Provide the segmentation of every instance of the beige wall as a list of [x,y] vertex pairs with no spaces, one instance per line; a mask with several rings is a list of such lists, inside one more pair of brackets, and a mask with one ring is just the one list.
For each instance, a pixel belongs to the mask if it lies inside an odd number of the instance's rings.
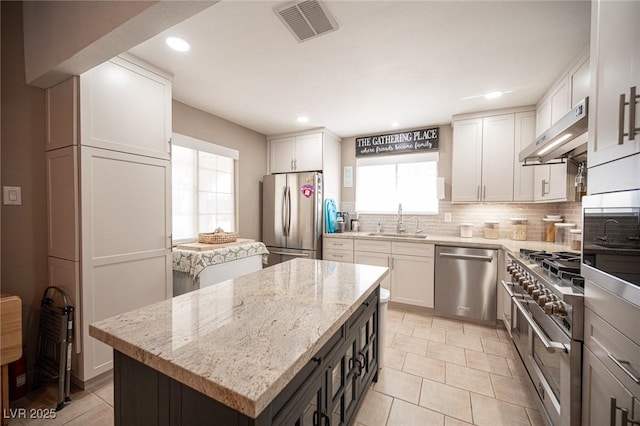
[[261,207],[260,186],[263,177],[267,172],[266,166],[267,150],[266,136],[236,124],[174,100],[173,105],[173,132],[182,134],[223,146],[239,150],[238,175],[238,193],[239,219],[238,229],[240,236],[246,238],[261,239],[260,218]]
[[[438,151],[439,153],[438,171],[439,177],[445,178],[445,200],[451,200],[451,179],[452,157],[452,126],[448,124],[432,126],[440,128],[439,145]],[[353,187],[349,188],[342,187],[342,202],[353,203],[355,202],[356,183],[357,179],[356,173],[355,141],[356,137],[342,138],[342,166],[353,166]],[[422,127],[432,127],[431,125],[426,125]],[[392,132],[380,132],[379,134]],[[366,135],[360,135],[358,137],[368,136]]]
[[44,90],[26,85],[23,49],[22,18],[22,3],[2,1],[1,6],[2,57],[1,70],[1,175],[2,185],[22,186],[22,206],[1,206],[1,239],[2,263],[0,288],[2,292],[19,295],[23,302],[23,326],[29,366],[33,366],[35,355],[38,323],[36,314],[47,280],[47,231],[46,214],[44,130],[45,116],[45,99]]

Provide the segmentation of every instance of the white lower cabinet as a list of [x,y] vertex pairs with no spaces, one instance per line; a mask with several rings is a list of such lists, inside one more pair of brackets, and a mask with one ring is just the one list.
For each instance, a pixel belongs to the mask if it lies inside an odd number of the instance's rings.
[[353,249],[353,240],[348,238],[331,238],[323,238],[323,260],[338,261],[350,263],[353,263],[354,258]]
[[[591,351],[588,347],[585,347],[583,355],[583,386],[582,417],[584,426],[596,426],[600,425],[623,426],[631,425],[630,420],[638,420],[632,417],[634,413],[634,400],[637,405],[637,402],[633,396]],[[628,421],[623,423],[622,418],[623,409],[628,411]]]
[[[390,267],[391,242],[382,241],[362,240],[355,240],[354,245],[354,263],[377,266]],[[381,287],[386,289],[391,290],[391,274],[388,274],[381,283]],[[394,298],[392,294],[390,298]]]
[[390,273],[383,281],[381,286],[390,290],[390,301],[395,302],[430,308],[434,307],[434,248],[432,244],[378,241],[366,240],[356,240],[354,244],[354,263],[366,264],[380,266],[386,266],[390,268]]

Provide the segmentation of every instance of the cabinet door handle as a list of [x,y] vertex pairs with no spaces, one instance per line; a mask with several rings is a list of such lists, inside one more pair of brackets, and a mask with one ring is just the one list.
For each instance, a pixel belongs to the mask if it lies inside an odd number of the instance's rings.
[[629,361],[623,360],[618,360],[615,356],[610,353],[607,353],[608,358],[612,360],[618,367],[624,371],[624,373],[628,375],[636,384],[640,384],[640,378],[633,373],[630,368],[631,366]]
[[629,416],[628,409],[624,408],[617,407],[617,401],[615,397],[610,397],[610,426],[616,426],[616,420],[617,410],[621,410],[621,419],[620,426],[636,425],[640,425],[640,421],[634,421],[633,419],[629,420]]
[[477,185],[477,194],[476,199],[479,200],[480,200],[480,185]]
[[323,410],[321,414],[322,414],[322,417],[324,417],[326,426],[331,426],[331,419],[329,415],[327,414],[326,410]]
[[545,187],[550,183],[547,180],[543,179],[541,183],[542,183],[541,190],[541,196],[543,197],[549,193],[549,191],[545,191]]
[[627,133],[624,133],[624,118],[625,106],[629,104],[625,100],[625,95],[624,93],[620,95],[619,104],[619,112],[618,135],[618,144],[621,145],[624,143],[624,137],[627,136]]
[[486,200],[486,185],[484,185],[483,188],[483,200]]
[[640,131],[640,128],[636,129],[635,124],[636,106],[637,100],[640,96],[636,94],[636,85],[630,88],[629,113],[629,131],[628,135],[630,141],[633,141],[636,133]]

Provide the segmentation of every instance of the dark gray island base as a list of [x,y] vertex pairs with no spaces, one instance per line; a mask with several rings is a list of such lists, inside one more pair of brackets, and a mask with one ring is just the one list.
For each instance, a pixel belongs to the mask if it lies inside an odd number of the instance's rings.
[[377,381],[378,365],[379,287],[355,311],[339,329],[256,418],[252,418],[114,349],[114,413],[116,425],[257,425],[348,425],[353,423],[356,411],[372,381]]

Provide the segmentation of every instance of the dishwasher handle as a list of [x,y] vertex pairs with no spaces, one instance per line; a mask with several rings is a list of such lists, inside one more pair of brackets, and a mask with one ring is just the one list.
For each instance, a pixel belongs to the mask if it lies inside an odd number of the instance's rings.
[[445,253],[439,253],[440,258],[441,257],[445,257],[458,259],[465,260],[484,261],[488,262],[492,262],[494,258],[493,256],[470,255],[468,254]]

